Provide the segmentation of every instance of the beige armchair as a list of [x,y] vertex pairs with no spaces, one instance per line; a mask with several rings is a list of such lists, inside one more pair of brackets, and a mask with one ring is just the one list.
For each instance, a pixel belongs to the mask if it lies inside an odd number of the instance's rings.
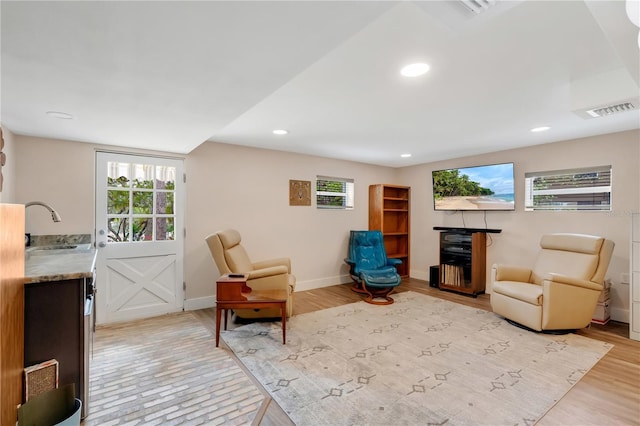
[[[287,308],[287,317],[291,316],[293,312],[293,297],[296,281],[295,276],[291,275],[290,258],[281,258],[252,263],[241,243],[241,236],[237,230],[229,229],[210,234],[206,239],[210,252],[221,274],[234,273],[242,273],[249,274],[247,285],[253,289],[288,289]],[[237,317],[248,319],[259,318],[279,318],[281,315],[278,309],[238,309],[234,311]]]
[[590,324],[614,248],[614,243],[601,237],[578,234],[551,234],[542,236],[540,243],[541,249],[532,269],[496,264],[492,266],[492,281],[491,306],[495,313],[509,320],[537,331],[569,331],[583,328]]

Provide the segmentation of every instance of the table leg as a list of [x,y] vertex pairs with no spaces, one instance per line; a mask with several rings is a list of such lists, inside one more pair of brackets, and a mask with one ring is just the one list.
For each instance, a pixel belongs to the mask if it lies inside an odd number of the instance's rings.
[[218,307],[216,307],[216,347],[220,346],[219,345],[220,330],[221,314],[221,309]]
[[283,337],[283,345],[286,344],[286,302],[283,302],[281,305],[282,327]]
[[226,332],[227,328],[227,325],[228,311],[227,309],[224,309],[224,329]]

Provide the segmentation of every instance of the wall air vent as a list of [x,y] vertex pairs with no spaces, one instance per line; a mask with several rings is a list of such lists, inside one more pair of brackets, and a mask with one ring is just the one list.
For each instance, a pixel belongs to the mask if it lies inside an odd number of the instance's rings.
[[476,14],[480,14],[480,13],[484,12],[496,4],[497,0],[459,0],[465,7]]
[[630,102],[621,103],[599,107],[585,111],[589,116],[594,118],[599,117],[609,116],[610,115],[637,109],[637,106],[636,106]]

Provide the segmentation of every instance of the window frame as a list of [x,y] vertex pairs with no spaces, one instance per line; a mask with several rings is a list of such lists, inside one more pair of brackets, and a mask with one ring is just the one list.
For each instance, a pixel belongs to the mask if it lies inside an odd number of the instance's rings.
[[[316,207],[317,209],[338,210],[353,210],[355,203],[355,182],[353,178],[347,178],[333,177],[317,175],[316,178],[315,191]],[[339,183],[343,185],[343,190],[340,192],[319,190],[319,186],[322,181],[334,183]],[[327,204],[326,199],[320,197],[341,197],[343,201],[342,205],[335,205]]]
[[[603,166],[585,167],[570,169],[525,173],[524,180],[525,193],[524,200],[524,211],[612,211],[612,165],[604,165]],[[540,204],[533,198],[537,196],[544,196],[559,197],[558,204]],[[556,188],[534,189],[535,179],[552,178],[549,185]],[[592,197],[592,203],[588,203],[587,197]],[[590,178],[586,175],[594,175],[598,176]],[[592,185],[588,186],[587,180],[591,181]],[[601,203],[608,200],[608,204]],[[582,201],[577,197],[582,196]]]

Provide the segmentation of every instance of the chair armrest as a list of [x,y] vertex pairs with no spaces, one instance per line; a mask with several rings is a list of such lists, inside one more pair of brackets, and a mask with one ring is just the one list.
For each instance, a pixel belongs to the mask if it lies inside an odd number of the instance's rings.
[[291,265],[290,258],[286,258],[282,257],[284,258],[279,258],[267,260],[259,261],[251,264],[255,270],[257,270],[277,266],[285,266],[287,269],[287,273],[291,273]]
[[495,281],[509,281],[526,282],[530,282],[531,274],[532,272],[530,268],[526,268],[517,266],[497,264],[493,264],[492,268],[495,273]]
[[591,290],[600,291],[603,289],[603,285],[589,281],[560,274],[554,273],[550,273],[548,277],[545,278],[545,282],[555,283],[573,286],[587,289]]
[[273,266],[265,268],[254,270],[248,272],[248,280],[250,280],[278,275],[284,275],[288,274],[287,266],[281,265],[279,266]]
[[387,258],[386,265],[389,266],[394,266],[399,265],[403,263],[401,259],[391,258]]

